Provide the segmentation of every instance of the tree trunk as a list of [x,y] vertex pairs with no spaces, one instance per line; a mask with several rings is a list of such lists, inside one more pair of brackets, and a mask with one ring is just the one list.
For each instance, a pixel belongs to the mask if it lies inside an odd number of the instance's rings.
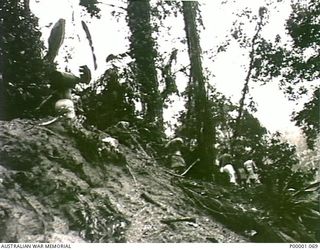
[[[6,115],[6,105],[5,92],[4,73],[4,48],[4,42],[3,40],[4,36],[4,32],[3,28],[4,26],[4,22],[3,18],[0,18],[0,120],[6,120],[7,116]],[[0,4],[0,16],[4,16],[3,15],[2,11],[4,11],[3,1]]]
[[254,70],[254,65],[256,50],[257,40],[262,29],[263,25],[262,21],[263,21],[262,16],[260,16],[260,20],[257,25],[256,30],[256,32],[252,38],[251,43],[251,48],[249,56],[249,66],[242,91],[242,95],[239,102],[239,107],[237,117],[236,116],[234,131],[231,143],[231,150],[233,151],[234,144],[235,144],[239,136],[239,129],[241,124],[241,120],[243,115],[244,108],[246,97],[249,92],[249,84],[252,74],[253,68]]
[[128,20],[128,24],[131,32],[130,43],[131,56],[135,59],[136,65],[136,79],[140,90],[141,100],[143,108],[143,114],[146,122],[151,123],[155,123],[162,128],[163,119],[162,116],[162,103],[158,85],[157,73],[155,65],[155,59],[157,55],[157,52],[154,47],[156,45],[152,35],[153,28],[150,22],[151,9],[149,0],[129,0],[127,10]]
[[[210,171],[211,173],[214,157],[214,150],[213,148],[215,137],[214,129],[210,109],[208,105],[208,101],[205,83],[205,79],[203,72],[201,57],[201,51],[200,40],[197,28],[197,11],[198,3],[190,1],[183,1],[183,12],[186,34],[188,45],[188,51],[191,65],[190,76],[190,80],[188,88],[189,92],[188,95],[189,99],[187,105],[187,119],[195,119],[195,125],[197,144],[197,156],[200,160],[199,164],[195,169],[197,173],[195,173],[205,177]],[[188,127],[188,120],[187,125]]]

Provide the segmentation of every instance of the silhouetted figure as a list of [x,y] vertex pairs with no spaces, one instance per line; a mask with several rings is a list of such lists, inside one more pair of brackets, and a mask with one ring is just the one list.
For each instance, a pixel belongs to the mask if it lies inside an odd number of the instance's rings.
[[236,181],[236,172],[234,168],[231,164],[228,164],[220,168],[220,172],[222,173],[226,173],[227,174],[229,178],[229,182],[235,185],[238,185]]
[[85,83],[89,83],[91,79],[91,73],[88,67],[85,65],[80,67],[80,78],[70,73],[56,71],[52,72],[51,77],[51,85],[52,89],[56,92],[58,99],[55,104],[55,111],[60,117],[61,115],[69,119],[73,119],[76,118],[74,102],[72,100],[72,90],[77,84],[81,82]]
[[227,153],[223,153],[219,158],[219,167],[221,168],[228,164],[232,164],[232,157],[231,155]]
[[248,175],[246,183],[250,185],[252,184],[256,184],[260,183],[259,177],[257,173],[257,167],[254,161],[252,160],[246,160],[248,161],[244,162],[244,167],[247,171]]
[[236,172],[232,164],[232,156],[228,153],[225,152],[218,158],[219,162],[219,169],[221,174],[224,174],[220,177],[223,178],[223,182],[231,183],[235,185],[237,185],[236,179],[237,180],[236,175],[237,177]]
[[247,171],[244,167],[241,166],[237,168],[237,181],[240,186],[245,187],[247,183],[248,176],[248,172]]
[[183,145],[184,141],[180,138],[178,137],[171,140],[167,143],[165,147],[169,153],[169,164],[171,169],[178,173],[180,173],[186,168],[186,164],[184,158],[183,158],[180,150]]

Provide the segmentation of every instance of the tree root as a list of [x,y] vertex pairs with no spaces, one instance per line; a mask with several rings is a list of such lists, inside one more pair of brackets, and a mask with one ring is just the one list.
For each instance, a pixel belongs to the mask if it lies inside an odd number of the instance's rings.
[[150,196],[145,193],[143,193],[140,195],[141,197],[142,198],[146,201],[158,207],[162,207],[159,203],[153,200]]
[[161,223],[168,224],[178,222],[191,222],[196,223],[196,218],[192,217],[182,217],[180,218],[172,218],[164,219],[160,220]]

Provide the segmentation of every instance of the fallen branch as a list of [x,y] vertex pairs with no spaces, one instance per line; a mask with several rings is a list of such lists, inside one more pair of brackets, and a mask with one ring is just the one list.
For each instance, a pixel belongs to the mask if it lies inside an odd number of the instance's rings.
[[198,159],[196,159],[184,172],[180,175],[182,176],[186,175],[195,165],[196,163],[200,161],[199,157]]
[[182,174],[176,174],[170,171],[166,170],[163,171],[165,172],[176,177],[184,178],[186,174],[190,171],[190,168],[191,170],[193,166],[194,167],[196,163],[200,161],[200,159],[198,159],[194,161]]
[[159,203],[153,200],[150,196],[145,193],[143,193],[141,194],[141,198],[142,198],[146,201],[158,207],[162,207]]
[[49,120],[49,121],[38,124],[40,126],[46,126],[51,124],[59,120],[60,116],[58,117],[56,117],[51,120]]
[[176,177],[184,178],[186,176],[184,176],[177,174],[174,173],[170,171],[166,170],[163,171],[165,172]]
[[197,196],[200,196],[197,193],[190,189],[182,186],[181,188],[188,194],[189,194],[190,198],[193,198],[200,206],[216,215],[218,215],[227,218],[226,216],[228,215],[232,216],[233,215],[232,213],[228,213],[224,211],[219,211],[211,208],[204,204]]
[[164,219],[160,220],[161,223],[168,224],[178,222],[191,222],[196,223],[196,219],[193,217],[183,217],[181,218],[172,218]]
[[135,217],[139,215],[144,211],[145,211],[147,207],[146,206],[144,207],[139,211],[135,214],[130,217]]
[[125,165],[133,179],[136,187],[138,186],[137,183],[137,181],[135,177],[128,164],[125,164]]
[[151,158],[146,152],[140,144],[132,134],[129,134],[131,138],[138,147],[141,152],[143,152],[144,155],[146,159],[151,159]]
[[35,109],[37,111],[41,109],[41,107],[53,97],[53,94],[50,95],[41,102],[39,106]]

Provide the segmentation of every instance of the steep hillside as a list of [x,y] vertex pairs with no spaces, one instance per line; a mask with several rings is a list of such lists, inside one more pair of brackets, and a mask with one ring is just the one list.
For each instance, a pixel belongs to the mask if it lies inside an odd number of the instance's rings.
[[230,187],[222,187],[211,183],[182,178],[170,174],[169,169],[161,165],[144,150],[134,132],[123,128],[114,128],[112,136],[100,131],[85,129],[79,125],[58,122],[45,126],[38,120],[16,120],[9,122],[0,122],[0,225],[0,242],[247,242],[252,241],[273,242],[294,241],[284,233],[276,234],[270,225],[257,218],[259,211],[247,202],[241,201],[241,190]]
[[187,203],[187,198],[181,189],[171,183],[172,177],[166,173],[144,151],[132,149],[120,144],[117,148],[108,143],[104,143],[100,140],[109,136],[104,133],[93,133],[83,129],[76,134],[70,127],[58,122],[47,127],[38,125],[40,121],[20,120],[0,123],[0,157],[1,161],[0,172],[0,221],[1,227],[0,238],[1,242],[186,242],[245,242],[245,238],[236,234],[229,230],[202,211]]

